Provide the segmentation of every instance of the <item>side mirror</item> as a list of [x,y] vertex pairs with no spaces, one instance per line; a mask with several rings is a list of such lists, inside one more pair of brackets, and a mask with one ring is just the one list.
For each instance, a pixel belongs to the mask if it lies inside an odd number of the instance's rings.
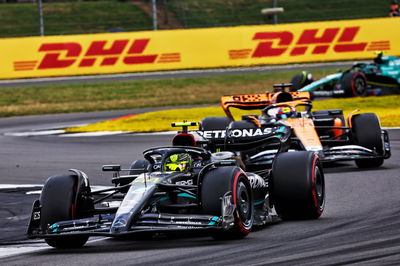
[[102,167],[102,171],[112,171],[117,172],[121,171],[121,165],[103,165]]

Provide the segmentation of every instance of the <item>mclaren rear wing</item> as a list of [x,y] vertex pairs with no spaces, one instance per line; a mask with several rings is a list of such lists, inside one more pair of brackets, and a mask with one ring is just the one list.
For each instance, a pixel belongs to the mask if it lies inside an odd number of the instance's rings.
[[[221,105],[224,111],[229,118],[234,119],[229,109],[232,107],[244,110],[260,110],[274,103],[272,100],[277,93],[267,93],[269,92],[261,94],[244,94],[221,96]],[[293,95],[292,96],[294,101],[298,101],[305,100],[309,101],[311,96],[309,92],[301,92],[298,91],[289,93]]]

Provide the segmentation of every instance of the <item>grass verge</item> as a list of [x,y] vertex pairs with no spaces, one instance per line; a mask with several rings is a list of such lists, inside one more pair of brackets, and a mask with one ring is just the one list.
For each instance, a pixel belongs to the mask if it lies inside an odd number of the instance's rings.
[[[212,107],[205,107],[169,110],[163,111],[151,112],[130,117],[118,119],[113,121],[105,121],[81,127],[71,128],[66,131],[72,132],[83,132],[106,131],[123,131],[146,132],[169,131],[178,130],[170,126],[171,122],[187,120],[188,121],[200,121],[202,118],[210,116],[224,116],[223,109],[217,105]],[[336,99],[321,101],[317,101],[313,102],[314,110],[333,109],[343,109],[346,118],[350,112],[358,109],[362,112],[371,112],[375,113],[379,116],[383,127],[391,127],[400,126],[400,108],[399,104],[400,98],[399,94],[392,96],[372,97],[358,98]],[[248,112],[242,111],[236,111],[234,115],[237,117]]]
[[[283,72],[272,72],[260,74],[249,74],[194,78],[175,78],[155,80],[146,80],[115,82],[72,84],[9,88],[0,88],[0,117],[23,115],[46,114],[96,111],[167,106],[194,105],[218,103],[220,96],[228,94],[259,93],[271,89],[274,83],[289,82],[293,76],[301,71],[287,71]],[[320,77],[336,71],[335,69],[322,69],[313,71],[314,76]]]

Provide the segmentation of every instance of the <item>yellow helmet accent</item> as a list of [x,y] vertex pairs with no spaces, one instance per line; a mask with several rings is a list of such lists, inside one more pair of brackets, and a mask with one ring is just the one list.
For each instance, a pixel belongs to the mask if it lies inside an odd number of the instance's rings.
[[175,172],[180,171],[180,172],[187,171],[192,168],[192,160],[191,156],[187,153],[181,153],[177,154],[173,154],[166,158],[163,168],[164,171],[171,171]]

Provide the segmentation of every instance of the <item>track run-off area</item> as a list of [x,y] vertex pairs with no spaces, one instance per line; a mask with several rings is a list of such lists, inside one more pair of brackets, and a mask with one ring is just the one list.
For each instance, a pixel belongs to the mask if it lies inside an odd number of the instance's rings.
[[176,238],[146,239],[129,239],[119,240],[103,238],[93,238],[83,249],[57,250],[49,247],[41,240],[30,241],[26,239],[25,233],[33,201],[39,197],[40,186],[49,176],[60,173],[64,173],[71,168],[81,169],[88,174],[91,184],[97,186],[109,186],[111,178],[109,174],[101,172],[102,164],[119,163],[126,168],[133,160],[142,158],[142,151],[150,147],[171,144],[172,135],[135,134],[89,137],[63,137],[47,135],[26,137],[9,135],[10,132],[59,128],[80,124],[85,124],[135,113],[150,111],[149,109],[88,113],[6,118],[0,119],[1,169],[1,183],[18,185],[31,184],[39,186],[18,187],[13,186],[1,189],[0,194],[2,205],[0,213],[0,258],[3,265],[104,265],[108,264],[129,265],[141,264],[150,265],[312,265],[320,264],[327,265],[355,264],[360,265],[397,265],[400,261],[400,162],[400,130],[389,130],[393,155],[381,168],[360,170],[351,162],[333,164],[325,167],[327,199],[325,212],[319,220],[282,222],[253,232],[245,239],[236,241],[215,241],[207,236],[189,236]]

